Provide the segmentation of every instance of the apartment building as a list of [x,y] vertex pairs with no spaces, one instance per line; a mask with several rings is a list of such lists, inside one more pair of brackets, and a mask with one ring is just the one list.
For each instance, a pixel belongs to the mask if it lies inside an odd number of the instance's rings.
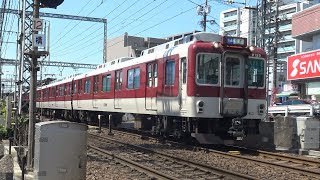
[[244,8],[235,8],[223,11],[220,14],[220,32],[218,32],[222,35],[234,36],[245,37],[248,39],[248,44],[251,45],[255,45],[256,41],[255,39],[257,22],[257,11],[254,7],[246,8],[242,7]]
[[129,36],[128,33],[124,33],[124,35],[116,37],[107,41],[106,56],[107,61],[111,61],[122,57],[139,57],[141,52],[142,51],[149,48],[168,42],[168,40],[164,38],[141,37],[133,36]]

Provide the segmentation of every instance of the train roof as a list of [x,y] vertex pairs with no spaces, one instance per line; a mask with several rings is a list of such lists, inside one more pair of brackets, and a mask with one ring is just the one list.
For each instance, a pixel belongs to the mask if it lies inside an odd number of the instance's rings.
[[217,34],[205,32],[198,32],[200,33],[195,33],[164,44],[159,45],[152,48],[147,49],[142,52],[145,52],[141,56],[136,58],[128,57],[117,58],[117,59],[111,61],[97,66],[97,69],[86,73],[72,75],[59,80],[53,82],[47,85],[36,88],[41,89],[50,87],[69,82],[87,77],[90,77],[98,74],[105,73],[130,66],[147,62],[160,58],[174,54],[179,51],[183,53],[184,50],[186,53],[188,48],[183,48],[196,41],[213,42],[213,41],[220,42],[222,37],[222,36]]

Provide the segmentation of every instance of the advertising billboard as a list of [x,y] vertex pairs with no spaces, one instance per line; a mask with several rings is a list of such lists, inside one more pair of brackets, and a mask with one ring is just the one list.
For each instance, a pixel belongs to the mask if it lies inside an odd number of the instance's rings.
[[316,51],[307,52],[307,53],[298,54],[291,56],[288,57],[287,68],[287,80],[307,79],[312,78],[320,77],[320,50],[316,50]]

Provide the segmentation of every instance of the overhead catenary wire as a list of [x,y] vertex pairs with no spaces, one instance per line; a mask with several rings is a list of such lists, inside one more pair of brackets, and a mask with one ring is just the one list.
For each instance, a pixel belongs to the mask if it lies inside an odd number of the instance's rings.
[[[158,8],[166,2],[169,0],[166,0],[164,1],[159,4],[142,15],[137,18],[133,19],[132,21],[125,26],[109,34],[109,36],[110,36],[114,34],[125,27],[128,27],[126,26],[130,25],[145,16],[151,12],[155,9]],[[79,51],[79,49],[77,48],[93,40],[94,39],[98,38],[101,35],[103,35],[103,33],[100,33],[100,34],[95,37],[97,38],[90,39],[85,42],[71,48],[71,49],[69,48],[68,50],[60,52],[61,53],[63,54],[61,54],[56,56],[60,56],[65,55],[72,50],[77,49],[78,49],[77,51]],[[85,47],[90,46],[96,43],[101,42],[101,39],[99,39],[99,40],[92,43]],[[115,27],[117,27],[117,25],[115,25],[108,29],[108,31],[114,28]],[[84,39],[88,38],[86,37],[82,38]],[[147,19],[151,19],[153,18],[149,18]],[[177,2],[173,3],[174,4]],[[94,33],[90,34],[91,35]],[[169,5],[168,7],[170,7]],[[153,15],[152,17],[154,17]],[[143,22],[144,24],[144,21]]]
[[[77,45],[75,46],[68,46],[68,47],[54,53],[52,53],[52,56],[56,56],[57,57],[65,55],[70,53],[73,50],[78,48],[76,47],[79,47],[87,43],[92,41],[98,37],[98,36],[103,35],[103,33],[97,34],[94,38],[88,39],[92,36],[91,35],[95,34],[98,31],[93,31],[93,32],[87,35],[80,40],[77,40]],[[84,31],[76,35],[75,38],[77,37],[81,37],[81,35],[82,33],[87,31],[88,30],[92,27],[95,25],[93,25],[89,27]],[[117,25],[113,26],[107,30],[108,32],[115,27],[117,27],[118,24],[120,24],[119,22]],[[224,4],[226,3],[223,1],[216,0],[216,2]],[[84,43],[78,44],[81,42],[85,40],[86,38],[87,39]],[[124,29],[123,28],[128,26],[128,24],[125,26],[118,30]],[[108,22],[109,23],[115,19],[115,17]],[[108,36],[110,36],[115,33],[110,33],[112,34],[108,34]],[[213,0],[209,0],[208,2],[215,1]],[[60,46],[60,48],[63,48],[65,46]],[[136,21],[140,18],[138,18],[133,21]],[[136,11],[142,11],[140,10],[144,8],[142,8],[139,10]],[[94,44],[95,43],[91,43],[90,45]],[[121,5],[123,4],[120,4],[117,8]],[[133,22],[129,23],[129,24],[133,24],[131,23]],[[118,14],[122,14],[122,11],[121,13]],[[58,48],[55,49],[59,49],[59,46]],[[112,12],[113,11],[109,12],[112,13]],[[126,18],[127,20],[129,19],[127,18]],[[71,43],[70,40],[69,43]],[[116,17],[118,17],[117,15]],[[122,22],[124,22],[123,20]]]
[[[137,35],[141,33],[151,29],[159,25],[169,21],[185,13],[194,9],[196,8],[194,7],[192,7],[192,8],[181,12],[178,14],[174,16],[160,22],[145,29],[133,35]],[[99,49],[99,50],[89,54],[89,55],[86,56],[81,59],[78,60],[78,62],[80,62],[85,59],[92,55],[102,51],[104,49]],[[117,44],[118,44],[124,41],[125,40],[121,40],[113,44],[108,46],[108,48],[116,45]]]
[[[81,20],[76,24],[66,33],[55,42],[53,43],[51,47],[53,47],[61,40],[68,34],[76,27],[82,22],[84,21]],[[102,1],[102,3],[101,3],[97,6],[88,14],[85,16],[89,16],[90,15],[96,10],[105,2],[107,1]]]
[[[86,32],[90,29],[96,25],[98,24],[95,23],[93,24],[84,30],[79,33],[78,33],[74,36],[71,38],[69,39],[77,39],[78,37],[82,37],[80,36],[85,32]],[[123,2],[116,7],[105,16],[101,19],[104,19],[112,13],[114,12],[125,3],[129,0],[124,0]],[[60,46],[55,49],[63,48],[65,46]],[[97,29],[92,32],[95,32],[99,29]],[[88,38],[88,36],[84,37],[87,38]],[[78,43],[80,42],[78,41],[77,41]],[[66,44],[68,44],[67,42]]]
[[[79,15],[88,5],[92,0],[89,0],[81,9],[76,15]],[[62,27],[62,31],[59,32],[57,36],[58,38],[64,30],[70,25],[72,21],[68,21],[70,22],[63,28]]]

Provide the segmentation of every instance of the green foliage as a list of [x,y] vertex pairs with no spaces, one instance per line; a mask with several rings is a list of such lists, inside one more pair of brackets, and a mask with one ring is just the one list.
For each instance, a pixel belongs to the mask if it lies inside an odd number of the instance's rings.
[[4,139],[8,137],[7,134],[8,136],[7,129],[5,129],[1,124],[0,126],[0,140]]

